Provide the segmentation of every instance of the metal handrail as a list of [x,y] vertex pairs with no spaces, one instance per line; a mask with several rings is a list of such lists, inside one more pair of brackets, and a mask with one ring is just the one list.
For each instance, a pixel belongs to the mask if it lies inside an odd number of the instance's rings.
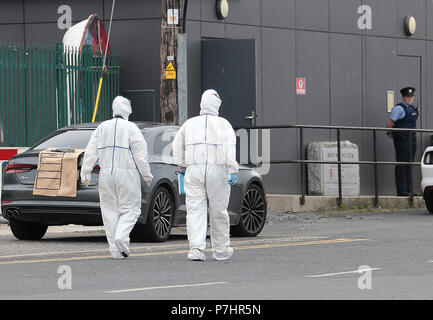
[[311,125],[262,125],[260,126],[234,127],[233,126],[234,130],[243,129],[275,129],[298,128],[322,129],[335,129],[348,130],[371,131],[373,130],[378,131],[399,131],[412,132],[433,133],[433,129],[415,129],[395,128],[373,127],[364,127],[342,126],[333,126]]
[[[374,165],[374,187],[375,191],[374,206],[378,207],[378,184],[377,173],[378,165],[407,165],[411,166],[410,175],[412,181],[412,167],[422,163],[413,161],[409,162],[381,161],[377,161],[377,141],[376,132],[381,131],[392,132],[396,131],[401,132],[409,132],[410,156],[412,160],[412,132],[427,133],[433,133],[433,129],[415,129],[395,128],[373,127],[334,126],[310,125],[259,125],[261,126],[234,127],[235,130],[243,129],[248,130],[273,129],[299,129],[300,133],[299,137],[300,141],[300,154],[302,159],[294,160],[275,160],[267,162],[267,164],[286,164],[293,163],[301,165],[301,190],[300,205],[305,204],[305,168],[306,164],[338,164],[338,185],[339,195],[337,200],[338,206],[342,206],[342,192],[341,169],[341,164]],[[304,156],[304,148],[303,133],[304,129],[312,129],[337,130],[337,161],[329,161],[307,160]],[[340,134],[341,130],[371,131],[373,135],[373,155],[374,161],[341,161],[341,143]],[[410,187],[409,204],[412,207],[414,202],[413,187],[413,182]]]

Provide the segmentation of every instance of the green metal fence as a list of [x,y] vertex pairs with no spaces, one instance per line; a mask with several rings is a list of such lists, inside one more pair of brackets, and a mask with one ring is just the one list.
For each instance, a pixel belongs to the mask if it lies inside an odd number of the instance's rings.
[[[73,124],[91,122],[102,65],[103,57],[93,55],[92,46],[84,46],[81,52],[74,48],[65,48],[61,42],[54,45],[30,45],[6,43],[0,42],[0,123],[3,139],[0,146],[30,146],[48,134],[59,128]],[[120,57],[115,55],[108,55],[106,63],[108,71],[104,73],[104,78],[96,121],[101,121],[111,118],[111,103],[120,90]]]

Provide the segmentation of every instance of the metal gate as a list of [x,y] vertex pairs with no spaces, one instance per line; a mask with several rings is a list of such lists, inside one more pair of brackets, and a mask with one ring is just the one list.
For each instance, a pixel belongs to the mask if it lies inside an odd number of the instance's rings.
[[[30,146],[56,129],[73,124],[91,122],[97,91],[98,82],[101,72],[103,57],[94,55],[91,45],[83,46],[81,52],[77,49],[64,47],[62,42],[55,45],[31,45],[4,43],[0,43],[0,122],[2,137],[0,146]],[[120,90],[120,57],[115,55],[109,55],[106,62],[107,68],[100,99],[96,121],[102,121],[111,118],[111,103]]]

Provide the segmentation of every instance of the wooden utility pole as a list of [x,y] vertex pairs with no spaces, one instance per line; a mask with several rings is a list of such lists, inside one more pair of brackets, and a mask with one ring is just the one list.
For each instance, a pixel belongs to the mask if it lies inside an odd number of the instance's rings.
[[[177,45],[177,37],[179,30],[179,22],[181,15],[181,0],[162,0],[161,40],[160,43],[160,65],[161,69],[160,80],[160,100],[161,122],[167,124],[178,124],[179,118],[177,92],[178,94],[177,83],[177,65],[176,61]],[[174,20],[173,19],[174,10],[177,10],[177,24],[173,24]],[[168,11],[169,9],[173,9],[169,16]]]

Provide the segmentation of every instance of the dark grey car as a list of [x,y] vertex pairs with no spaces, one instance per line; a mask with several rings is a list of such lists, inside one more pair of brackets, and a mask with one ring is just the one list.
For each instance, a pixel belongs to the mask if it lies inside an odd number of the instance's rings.
[[[85,149],[92,132],[99,123],[88,123],[61,128],[40,141],[26,151],[10,159],[3,174],[2,195],[2,216],[8,220],[12,231],[16,238],[24,240],[37,240],[43,238],[48,226],[72,224],[91,226],[102,225],[102,220],[99,203],[98,184],[99,167],[95,166],[92,172],[92,180],[88,187],[82,185],[78,179],[77,184],[77,194],[76,198],[39,196],[33,195],[33,187],[36,174],[39,152],[47,148],[74,148]],[[150,168],[154,178],[149,188],[142,179],[142,212],[131,234],[132,241],[164,241],[168,239],[172,226],[186,226],[185,196],[178,193],[177,167],[171,159],[171,143],[179,127],[147,122],[136,122],[147,143]],[[228,211],[230,216],[231,236],[257,236],[261,231],[266,221],[266,198],[261,176],[253,169],[241,165],[237,183],[232,187]],[[82,156],[78,160],[78,170],[81,168]]]

